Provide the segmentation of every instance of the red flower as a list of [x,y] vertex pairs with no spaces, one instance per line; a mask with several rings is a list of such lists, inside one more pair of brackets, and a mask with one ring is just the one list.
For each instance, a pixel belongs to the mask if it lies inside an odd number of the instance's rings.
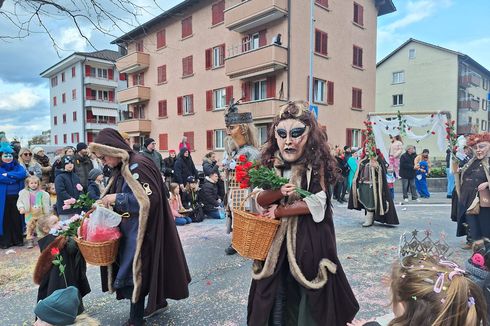
[[248,169],[252,167],[253,163],[249,161],[245,163],[244,166],[247,170]]
[[56,255],[60,254],[60,250],[58,248],[54,247],[51,249],[51,255],[55,256]]
[[376,151],[376,149],[373,145],[371,149],[372,151]]
[[244,156],[243,154],[239,156],[239,161],[243,163],[246,162],[247,162],[247,158],[245,154]]
[[244,167],[241,165],[237,165],[235,169],[236,169],[237,173],[239,171],[244,171]]
[[436,134],[433,130],[431,133],[431,134],[435,135]]

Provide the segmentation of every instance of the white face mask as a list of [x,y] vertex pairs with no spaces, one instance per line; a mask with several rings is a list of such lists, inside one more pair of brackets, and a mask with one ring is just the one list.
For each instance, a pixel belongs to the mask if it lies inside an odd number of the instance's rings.
[[279,122],[275,129],[275,137],[282,157],[286,162],[293,163],[300,159],[303,155],[308,138],[309,127],[300,121],[293,119],[288,119]]

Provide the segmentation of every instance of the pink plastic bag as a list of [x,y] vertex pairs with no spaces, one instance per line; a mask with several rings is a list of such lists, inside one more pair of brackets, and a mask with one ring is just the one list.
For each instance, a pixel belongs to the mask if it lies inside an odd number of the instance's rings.
[[117,239],[121,237],[121,234],[118,228],[109,228],[105,227],[97,226],[88,233],[86,241],[97,242],[103,242]]

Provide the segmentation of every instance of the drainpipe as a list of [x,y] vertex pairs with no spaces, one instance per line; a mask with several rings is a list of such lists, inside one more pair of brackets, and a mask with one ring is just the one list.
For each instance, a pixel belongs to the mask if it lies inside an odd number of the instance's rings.
[[313,52],[314,46],[314,0],[310,0],[310,51],[309,56],[310,54],[309,63],[309,92],[308,97],[309,95],[309,100],[310,106],[313,102],[313,64],[314,56]]
[[87,59],[86,57],[85,57],[82,63],[80,75],[81,77],[81,86],[82,106],[82,134],[83,134],[80,141],[82,141],[87,144],[86,125],[86,110],[85,103],[87,94],[85,94],[84,80],[85,76],[85,63]]
[[290,55],[291,57],[290,51],[291,53],[291,0],[288,0],[288,41],[287,62],[287,101],[291,100],[290,99],[290,86],[291,64]]

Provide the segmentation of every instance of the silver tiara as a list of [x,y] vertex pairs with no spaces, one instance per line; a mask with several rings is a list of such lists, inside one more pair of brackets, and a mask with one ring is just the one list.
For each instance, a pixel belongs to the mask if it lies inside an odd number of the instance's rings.
[[438,240],[433,240],[431,237],[432,232],[429,230],[424,230],[421,234],[417,229],[412,231],[403,233],[400,238],[398,254],[401,262],[407,256],[419,257],[417,256],[425,257],[430,256],[439,259],[445,259],[452,255],[453,252],[445,240],[446,236],[445,232],[441,232]]

